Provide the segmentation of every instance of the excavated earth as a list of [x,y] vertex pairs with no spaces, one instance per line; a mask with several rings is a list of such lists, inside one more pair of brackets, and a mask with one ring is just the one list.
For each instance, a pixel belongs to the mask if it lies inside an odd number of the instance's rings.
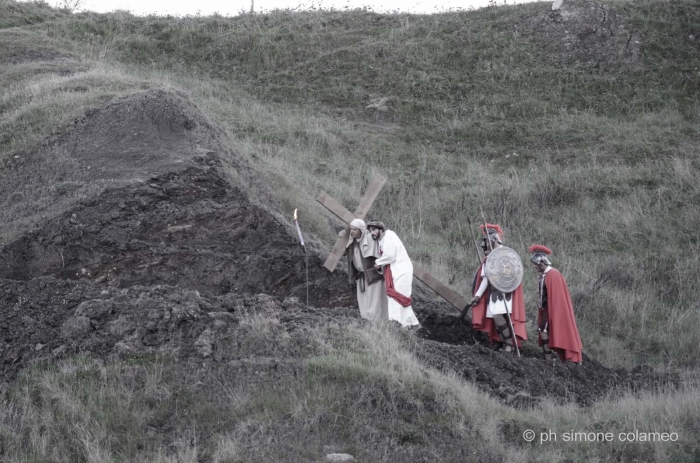
[[639,64],[641,60],[641,50],[644,39],[641,33],[625,21],[623,16],[605,3],[582,0],[568,0],[562,4],[559,10],[542,12],[527,18],[521,31],[516,31],[535,43],[546,61],[572,67],[585,67],[593,69],[621,64],[630,67]]
[[[273,317],[288,341],[281,351],[260,344],[260,357],[270,359],[265,366],[255,364],[255,375],[292,377],[301,360],[319,353],[304,337],[309,327],[358,322],[354,292],[342,271],[327,273],[317,252],[309,255],[310,300],[307,307],[304,257],[291,228],[266,210],[255,205],[234,178],[254,179],[255,174],[220,142],[222,136],[182,94],[151,90],[118,99],[93,111],[64,131],[34,149],[13,156],[0,173],[3,196],[19,195],[0,204],[2,235],[10,238],[0,249],[0,381],[12,381],[28,363],[83,353],[107,359],[140,352],[170,352],[187,364],[235,364],[246,370],[252,364],[237,354],[248,340],[246,321],[253,313]],[[465,324],[451,326],[455,312],[418,287],[414,307],[424,326],[417,334],[418,357],[429,366],[456,372],[507,404],[529,407],[543,398],[588,404],[610,393],[678,384],[678,379],[640,366],[630,371],[609,369],[587,357],[582,366],[545,363],[534,344],[526,345],[521,359],[490,350],[484,338]],[[230,175],[231,169],[244,173],[237,177]],[[38,174],[45,184],[34,182]]]

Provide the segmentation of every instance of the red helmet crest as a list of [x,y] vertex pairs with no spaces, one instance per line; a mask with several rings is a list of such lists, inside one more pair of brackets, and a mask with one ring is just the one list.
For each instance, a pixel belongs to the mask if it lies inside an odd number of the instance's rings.
[[[503,231],[499,224],[492,224],[486,223],[486,228],[490,230],[495,230],[501,239],[504,237]],[[480,228],[483,234],[486,235],[487,233],[485,229],[484,228],[484,224],[480,224]]]
[[533,245],[529,247],[529,251],[530,253],[541,252],[547,255],[553,254],[552,253],[552,251],[546,247],[541,245]]

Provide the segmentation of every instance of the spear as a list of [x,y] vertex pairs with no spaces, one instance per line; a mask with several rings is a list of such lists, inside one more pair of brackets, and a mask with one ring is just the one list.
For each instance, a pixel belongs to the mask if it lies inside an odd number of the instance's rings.
[[479,264],[481,264],[482,260],[481,254],[480,254],[475,236],[474,235],[473,229],[469,216],[467,216],[468,223],[470,232],[472,239],[472,241],[475,247],[475,251],[476,251]]
[[296,228],[300,242],[300,243],[304,250],[305,253],[306,251],[305,244],[302,235],[298,222],[297,209],[295,209],[293,218]]
[[308,256],[301,231],[299,226],[297,213],[297,209],[295,209],[293,219],[299,239],[304,252],[305,259],[306,281],[306,304],[308,309],[309,303],[309,289],[308,266]]
[[[479,252],[477,243],[473,231],[471,222],[469,216],[467,216],[468,226],[469,224],[469,229],[478,259],[479,265],[481,265],[482,261],[481,255]],[[461,313],[457,318],[452,324],[452,327],[461,321],[463,321],[468,311],[474,304],[470,302],[470,303],[465,306]],[[461,225],[459,225],[460,229],[460,235],[461,233]],[[472,288],[473,293],[474,288]]]

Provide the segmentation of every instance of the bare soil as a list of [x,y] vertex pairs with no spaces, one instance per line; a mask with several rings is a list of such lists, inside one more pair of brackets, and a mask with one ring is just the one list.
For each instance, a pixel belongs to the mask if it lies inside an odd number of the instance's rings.
[[568,0],[563,3],[561,9],[556,11],[545,11],[528,18],[521,33],[536,43],[547,61],[569,67],[583,66],[589,68],[597,68],[621,64],[628,66],[641,62],[643,39],[642,34],[624,21],[623,17],[604,3],[576,0],[572,1]]

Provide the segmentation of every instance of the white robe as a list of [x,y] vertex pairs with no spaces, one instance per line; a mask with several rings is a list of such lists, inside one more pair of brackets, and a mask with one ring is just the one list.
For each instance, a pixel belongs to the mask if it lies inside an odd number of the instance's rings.
[[[491,319],[495,315],[510,313],[512,312],[512,297],[508,300],[496,300],[495,303],[490,296],[487,305],[486,317]],[[482,263],[481,270],[481,275],[482,279],[479,287],[475,294],[479,298],[483,295],[487,288],[489,283],[485,273],[484,265]]]
[[[361,317],[373,322],[380,322],[388,320],[388,304],[384,280],[377,281],[370,286],[365,279],[365,291],[361,292],[361,283],[359,279],[356,284],[357,286],[357,299]],[[353,264],[357,270],[362,271],[363,267],[361,255],[360,246],[353,246],[354,251],[353,260]]]
[[[412,291],[413,269],[412,263],[403,244],[395,233],[390,230],[386,230],[383,234],[379,242],[379,246],[382,256],[374,263],[381,266],[390,265],[395,290],[404,296],[411,297]],[[388,319],[397,321],[403,326],[407,326],[420,325],[411,306],[404,307],[391,297],[385,296],[388,301]]]

